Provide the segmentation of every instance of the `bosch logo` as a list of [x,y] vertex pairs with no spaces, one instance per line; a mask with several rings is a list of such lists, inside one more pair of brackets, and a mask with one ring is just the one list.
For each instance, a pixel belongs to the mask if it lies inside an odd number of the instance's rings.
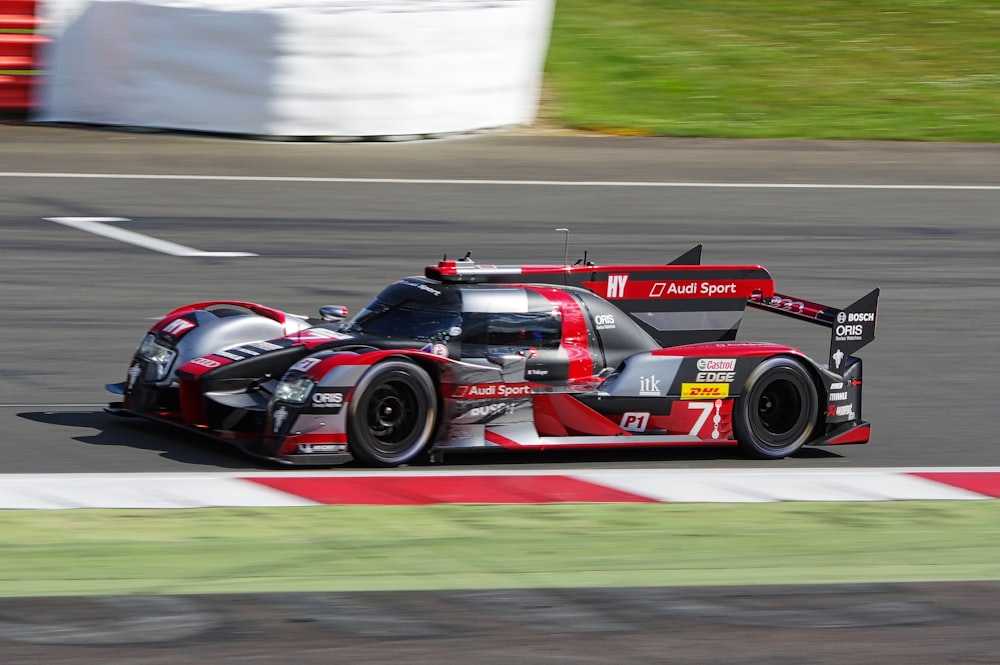
[[490,417],[512,413],[516,410],[516,405],[512,403],[505,403],[493,403],[481,406],[475,406],[469,410],[469,414],[473,417]]
[[837,323],[841,324],[846,323],[847,319],[847,313],[842,311],[838,312],[836,320],[837,320]]
[[875,312],[853,312],[847,314],[847,323],[870,322],[875,322]]

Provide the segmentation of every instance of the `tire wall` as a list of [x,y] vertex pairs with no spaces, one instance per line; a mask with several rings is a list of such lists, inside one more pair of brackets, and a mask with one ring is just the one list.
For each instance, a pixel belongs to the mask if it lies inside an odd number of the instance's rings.
[[256,135],[323,137],[403,137],[459,132],[530,123],[537,110],[555,0],[110,0],[49,0],[43,7],[52,40],[45,57],[49,75],[34,119]]
[[24,112],[33,105],[33,91],[38,75],[37,54],[45,39],[39,32],[39,21],[36,15],[37,6],[35,0],[0,0],[0,112],[7,111]]

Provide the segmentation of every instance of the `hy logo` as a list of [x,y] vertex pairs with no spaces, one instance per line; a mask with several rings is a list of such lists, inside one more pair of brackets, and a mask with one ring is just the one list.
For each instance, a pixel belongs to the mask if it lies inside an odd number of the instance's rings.
[[626,274],[622,275],[609,275],[607,285],[607,298],[624,298],[625,294],[625,289],[629,276]]

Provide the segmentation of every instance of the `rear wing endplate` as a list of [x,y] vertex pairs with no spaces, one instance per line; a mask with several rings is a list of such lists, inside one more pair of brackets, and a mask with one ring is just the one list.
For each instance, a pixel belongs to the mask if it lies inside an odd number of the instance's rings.
[[878,301],[880,290],[877,288],[843,309],[839,309],[777,293],[772,297],[752,297],[748,299],[748,306],[775,313],[831,328],[831,339],[829,363],[829,369],[836,372],[843,372],[846,359],[875,339]]

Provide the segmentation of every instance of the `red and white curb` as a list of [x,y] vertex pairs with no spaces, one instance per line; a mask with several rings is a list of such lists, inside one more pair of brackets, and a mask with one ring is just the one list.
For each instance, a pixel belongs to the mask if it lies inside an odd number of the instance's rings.
[[791,501],[983,500],[1000,498],[1000,468],[948,468],[882,469],[870,468],[849,470],[735,470],[583,469],[567,472],[469,472],[422,470],[222,473],[0,474],[0,509],[259,507],[284,507],[330,505],[417,505],[447,503],[521,504],[530,503],[752,503]]

